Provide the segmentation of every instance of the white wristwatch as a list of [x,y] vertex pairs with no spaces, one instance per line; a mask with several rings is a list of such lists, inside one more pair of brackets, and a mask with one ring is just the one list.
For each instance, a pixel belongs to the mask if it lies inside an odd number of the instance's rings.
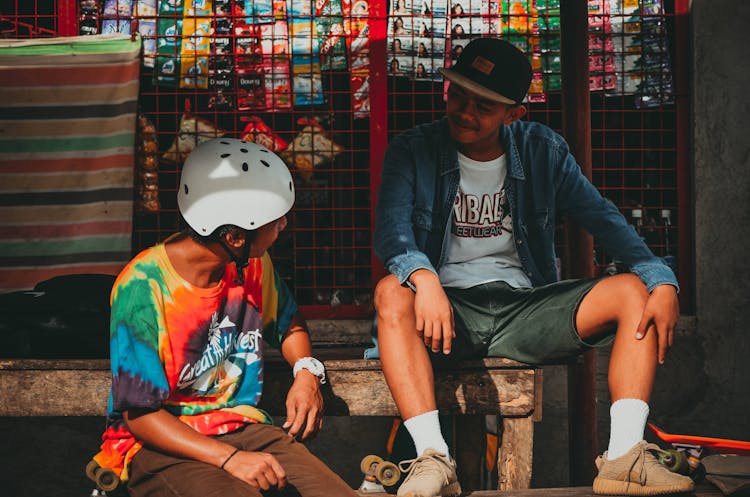
[[311,372],[315,376],[319,378],[321,384],[326,383],[325,368],[321,362],[313,357],[303,357],[296,361],[293,368],[293,375],[295,378],[301,369],[305,369]]

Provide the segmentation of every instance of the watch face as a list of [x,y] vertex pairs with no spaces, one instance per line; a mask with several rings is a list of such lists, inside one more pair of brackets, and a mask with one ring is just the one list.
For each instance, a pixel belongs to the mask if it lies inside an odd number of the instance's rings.
[[312,358],[310,358],[308,364],[310,368],[310,369],[315,375],[319,376],[323,374],[324,372],[324,368],[321,362],[316,359]]
[[318,360],[314,358],[309,357],[300,359],[297,363],[295,369],[307,369],[316,376],[321,377],[324,375],[325,370],[323,364]]

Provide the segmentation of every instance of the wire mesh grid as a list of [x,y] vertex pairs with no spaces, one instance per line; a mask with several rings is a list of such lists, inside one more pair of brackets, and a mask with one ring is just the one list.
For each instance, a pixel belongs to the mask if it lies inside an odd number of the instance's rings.
[[[552,0],[446,0],[374,2],[361,1],[243,1],[239,0],[131,1],[0,0],[0,24],[4,37],[50,36],[61,29],[60,15],[71,11],[77,35],[113,31],[140,32],[144,43],[140,112],[150,123],[158,150],[150,155],[158,160],[158,177],[137,192],[145,195],[158,184],[157,203],[143,202],[135,216],[133,252],[160,241],[180,227],[175,197],[182,157],[196,141],[220,135],[258,140],[283,155],[296,175],[297,199],[288,227],[273,249],[275,263],[308,316],[362,317],[371,314],[371,292],[379,269],[371,251],[372,207],[383,150],[372,149],[372,135],[385,132],[383,143],[400,131],[443,116],[445,87],[437,68],[450,66],[466,42],[478,36],[501,36],[528,53],[534,72],[527,117],[562,132],[559,30],[559,2]],[[675,55],[674,5],[655,0],[589,0],[593,167],[593,182],[631,221],[657,255],[675,257],[683,247],[677,247],[678,231],[687,229],[678,217],[678,203],[685,202],[686,192],[678,189],[679,156],[687,145],[679,130],[671,69]],[[596,261],[602,271],[617,271],[616,262],[597,247]],[[384,108],[372,108],[377,83],[385,90]]]

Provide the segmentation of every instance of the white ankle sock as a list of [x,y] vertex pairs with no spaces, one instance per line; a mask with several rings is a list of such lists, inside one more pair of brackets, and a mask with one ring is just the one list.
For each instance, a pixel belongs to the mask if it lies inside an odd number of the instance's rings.
[[403,422],[415,444],[417,456],[421,456],[426,449],[431,448],[448,455],[449,451],[447,444],[442,435],[439,422],[438,411],[434,410],[415,416]]
[[645,427],[649,413],[649,405],[640,399],[620,399],[612,404],[610,409],[611,425],[610,436],[607,459],[612,460],[616,459],[628,452],[634,445],[643,439]]

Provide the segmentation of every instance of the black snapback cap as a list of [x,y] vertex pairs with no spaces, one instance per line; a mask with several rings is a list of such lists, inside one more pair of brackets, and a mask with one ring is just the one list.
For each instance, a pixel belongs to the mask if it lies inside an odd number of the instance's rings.
[[472,40],[464,48],[454,66],[450,68],[440,68],[439,72],[449,81],[490,100],[510,104],[517,104],[522,102],[528,91],[532,77],[532,70],[527,56],[513,45],[503,40],[496,38],[483,37]]

